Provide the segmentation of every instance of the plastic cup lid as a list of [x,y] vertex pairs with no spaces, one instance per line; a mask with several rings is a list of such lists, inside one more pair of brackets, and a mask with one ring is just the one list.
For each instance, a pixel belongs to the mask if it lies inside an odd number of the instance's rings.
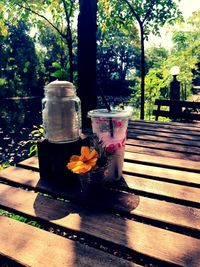
[[132,111],[128,110],[120,110],[114,109],[109,112],[107,109],[95,109],[97,110],[92,110],[88,112],[88,117],[93,118],[97,118],[101,117],[106,118],[130,118],[132,115]]

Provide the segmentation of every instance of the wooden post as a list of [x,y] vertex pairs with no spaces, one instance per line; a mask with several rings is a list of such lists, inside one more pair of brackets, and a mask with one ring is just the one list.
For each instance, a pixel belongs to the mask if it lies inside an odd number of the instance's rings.
[[97,27],[96,22],[97,0],[79,0],[80,11],[78,18],[78,95],[81,99],[82,113],[82,117],[83,129],[91,127],[91,123],[87,116],[88,111],[96,108],[97,103],[96,82],[96,33]]

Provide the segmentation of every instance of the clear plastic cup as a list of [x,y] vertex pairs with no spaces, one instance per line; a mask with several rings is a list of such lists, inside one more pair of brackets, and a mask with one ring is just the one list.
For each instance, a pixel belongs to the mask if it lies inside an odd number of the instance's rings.
[[95,109],[97,110],[92,110],[88,112],[88,117],[91,117],[93,135],[94,134],[97,136],[102,146],[105,147],[107,153],[110,159],[109,170],[109,180],[119,180],[122,176],[122,171],[124,159],[124,155],[126,138],[127,133],[128,121],[132,114],[132,111],[128,110],[113,110],[109,112],[107,109]]

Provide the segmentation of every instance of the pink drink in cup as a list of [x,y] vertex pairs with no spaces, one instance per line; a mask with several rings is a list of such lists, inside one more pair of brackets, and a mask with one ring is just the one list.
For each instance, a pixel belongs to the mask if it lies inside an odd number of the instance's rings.
[[88,112],[88,117],[91,118],[93,134],[95,134],[99,139],[103,146],[105,146],[106,150],[111,156],[111,162],[109,166],[109,180],[117,180],[121,178],[124,159],[125,144],[128,124],[128,119],[131,117],[132,113],[131,111],[121,110],[111,110],[110,112],[106,109],[95,109],[97,110],[92,110]]

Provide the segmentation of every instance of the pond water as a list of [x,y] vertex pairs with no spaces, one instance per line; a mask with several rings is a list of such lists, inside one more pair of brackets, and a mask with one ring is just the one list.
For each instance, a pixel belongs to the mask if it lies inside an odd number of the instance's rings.
[[0,164],[7,162],[11,163],[15,163],[20,161],[27,157],[29,151],[29,147],[25,145],[25,146],[20,145],[20,141],[28,140],[31,138],[29,135],[32,130],[34,125],[39,126],[42,122],[42,118],[41,109],[42,111],[41,103],[41,99],[31,98],[29,99],[10,99],[0,100]]

